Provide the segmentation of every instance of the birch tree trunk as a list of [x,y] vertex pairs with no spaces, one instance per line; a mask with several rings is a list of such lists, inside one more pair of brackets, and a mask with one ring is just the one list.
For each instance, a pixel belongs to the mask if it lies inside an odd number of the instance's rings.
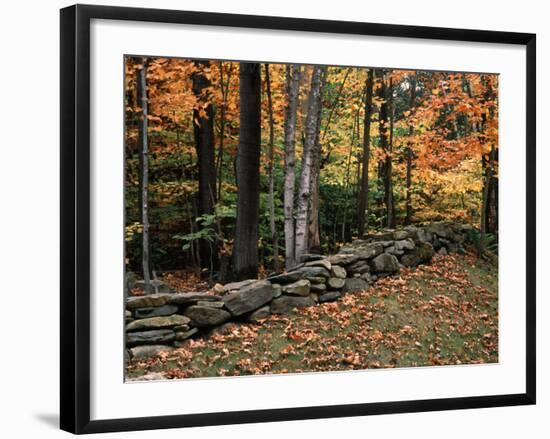
[[372,113],[373,87],[374,79],[374,69],[369,69],[368,75],[366,81],[365,111],[364,116],[363,147],[361,184],[360,189],[358,203],[358,216],[357,221],[359,238],[361,239],[368,230],[368,208],[369,186],[369,176],[368,172],[369,168],[370,148],[370,132]]
[[274,120],[269,68],[269,64],[265,64],[265,72],[266,92],[268,104],[269,135],[268,154],[268,185],[269,207],[269,215],[270,233],[272,241],[273,251],[273,268],[275,272],[279,272],[279,258],[278,237],[275,220],[274,179],[273,171],[274,161]]
[[297,204],[296,221],[296,233],[295,258],[297,260],[308,251],[308,232],[309,214],[312,180],[312,175],[317,125],[318,110],[322,71],[322,67],[314,65],[311,82],[311,88],[308,100],[308,110],[306,120],[304,146]]
[[240,65],[239,79],[240,109],[239,141],[236,164],[237,190],[237,214],[235,230],[235,239],[233,251],[233,276],[235,280],[257,277],[258,271],[259,196],[260,190],[260,182],[259,171],[261,140],[261,92],[260,63],[242,63]]
[[308,242],[308,252],[321,253],[321,246],[319,224],[320,180],[321,158],[321,150],[320,135],[322,116],[322,108],[323,94],[327,71],[327,67],[322,67],[320,85],[320,89],[318,97],[316,121],[315,136],[313,155],[313,165],[311,177],[312,178],[311,189],[311,196],[309,222],[308,233],[309,233]]
[[147,58],[141,60],[142,67],[138,71],[138,94],[140,102],[141,112],[139,123],[140,159],[141,168],[140,171],[141,177],[140,181],[141,205],[141,220],[143,228],[142,237],[142,266],[144,283],[146,292],[151,292],[150,250],[150,231],[148,197],[149,170],[148,155],[148,106],[147,83]]
[[285,267],[288,269],[295,265],[295,232],[294,209],[295,175],[295,148],[296,126],[297,113],[300,78],[300,65],[287,65],[286,70],[286,89],[288,102],[285,111],[284,140],[285,155],[284,158],[285,176],[284,185],[284,223],[285,245]]

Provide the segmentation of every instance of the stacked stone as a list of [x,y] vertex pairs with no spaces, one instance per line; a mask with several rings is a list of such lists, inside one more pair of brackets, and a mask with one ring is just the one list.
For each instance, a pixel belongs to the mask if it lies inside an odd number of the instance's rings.
[[[126,334],[127,356],[135,358],[146,357],[181,346],[189,338],[230,321],[259,322],[273,314],[286,314],[297,308],[306,307],[339,299],[344,294],[365,290],[379,278],[397,273],[402,267],[413,267],[431,260],[436,251],[441,254],[459,251],[468,240],[472,227],[466,225],[437,223],[421,227],[409,226],[399,230],[390,230],[371,235],[363,240],[356,240],[340,249],[337,254],[329,256],[306,254],[300,258],[299,264],[286,272],[270,276],[264,280],[251,279],[224,285],[217,284],[213,292],[175,293],[166,284],[156,280],[154,293],[131,297],[126,299]],[[132,280],[133,285],[139,288],[139,281]]]

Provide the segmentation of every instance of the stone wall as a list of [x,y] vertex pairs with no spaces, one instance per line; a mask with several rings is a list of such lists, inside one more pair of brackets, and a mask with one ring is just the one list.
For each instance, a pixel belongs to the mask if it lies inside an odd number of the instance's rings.
[[[337,300],[345,294],[366,289],[379,278],[397,273],[402,267],[411,267],[430,262],[434,254],[461,251],[470,237],[471,226],[458,224],[438,223],[420,227],[410,226],[397,230],[390,230],[371,235],[366,240],[356,240],[342,247],[337,254],[329,256],[309,254],[303,256],[299,264],[287,272],[272,275],[263,280],[252,279],[223,285],[217,284],[212,291],[187,293],[172,292],[168,285],[156,280],[154,294],[126,297],[126,356],[135,358],[146,357],[181,346],[187,339],[200,335],[207,335],[212,329],[229,322],[260,322],[271,314],[283,314],[291,312],[294,308],[314,306],[319,303]],[[133,282],[133,286],[139,286],[141,281]]]

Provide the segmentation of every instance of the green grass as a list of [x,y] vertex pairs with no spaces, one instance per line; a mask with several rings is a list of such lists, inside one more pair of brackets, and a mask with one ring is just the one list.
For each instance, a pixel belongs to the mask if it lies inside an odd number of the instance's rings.
[[127,377],[134,378],[152,372],[160,372],[167,378],[203,377],[310,371],[329,371],[387,367],[408,367],[436,365],[489,363],[498,361],[498,272],[496,267],[471,255],[452,255],[435,258],[432,264],[402,271],[399,276],[383,279],[364,292],[349,294],[339,301],[299,310],[288,316],[272,316],[260,324],[236,324],[226,333],[190,341],[185,347],[164,355],[146,360],[130,362],[127,366]]

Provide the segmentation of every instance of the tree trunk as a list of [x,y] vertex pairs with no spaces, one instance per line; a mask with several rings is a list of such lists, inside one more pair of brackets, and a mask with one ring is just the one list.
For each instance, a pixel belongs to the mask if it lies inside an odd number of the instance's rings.
[[144,58],[141,60],[142,66],[138,71],[138,93],[141,109],[141,116],[139,120],[139,141],[141,154],[140,155],[140,171],[141,177],[140,181],[141,207],[141,220],[143,228],[142,237],[142,269],[146,292],[150,292],[151,288],[150,235],[149,211],[148,200],[149,167],[148,158],[148,105],[147,82],[147,66],[148,60]]
[[379,164],[379,182],[384,194],[384,202],[386,213],[386,220],[385,225],[389,226],[391,212],[389,211],[390,207],[389,203],[388,170],[389,141],[388,136],[388,123],[389,119],[388,102],[388,88],[385,81],[385,72],[382,71],[381,78],[381,85],[379,89],[379,99],[382,101],[379,110],[379,136],[380,138],[379,145],[382,151],[382,159]]
[[[359,123],[359,109],[358,107],[353,118],[351,138],[347,160],[346,167],[344,185],[344,199],[343,214],[341,232],[341,238],[342,242],[348,242],[347,225],[347,221],[348,201],[351,183],[350,181],[351,173],[351,162],[353,150],[356,140],[356,127]],[[335,216],[336,220],[338,218],[337,211]],[[334,239],[336,242],[336,235]],[[357,137],[359,134],[357,132]]]
[[316,129],[313,156],[313,161],[311,191],[311,199],[308,231],[309,235],[308,240],[308,252],[321,253],[321,246],[319,224],[320,180],[321,158],[321,154],[320,133],[322,117],[322,105],[324,85],[326,80],[327,67],[322,67],[320,90],[318,97],[316,123]]
[[228,95],[232,69],[232,64],[229,62],[229,70],[227,74],[227,82],[224,84],[223,62],[220,62],[220,89],[222,96],[222,102],[220,108],[220,121],[219,144],[217,160],[216,166],[217,170],[217,182],[218,186],[217,191],[217,201],[221,203],[222,193],[222,179],[223,161],[224,143],[225,139],[226,111]]
[[373,86],[374,80],[374,69],[369,69],[365,87],[366,89],[365,103],[364,126],[363,139],[362,172],[360,190],[358,200],[357,220],[358,230],[358,236],[361,240],[368,230],[368,208],[369,186],[369,177],[370,139],[370,131],[372,112]]
[[[412,137],[414,133],[414,126],[412,123],[409,127],[409,141],[406,150],[406,206],[405,225],[410,225],[412,221],[412,198],[411,194],[412,172],[412,162],[413,158],[412,141]],[[416,90],[416,78],[411,76],[409,79],[410,90],[409,111],[412,111],[414,107]]]
[[266,90],[268,105],[269,133],[268,158],[268,180],[269,202],[270,233],[272,241],[273,251],[273,268],[275,272],[279,272],[279,258],[278,237],[275,220],[274,180],[273,170],[274,164],[274,120],[269,68],[269,64],[265,64],[265,74]]
[[284,192],[284,222],[285,244],[285,267],[288,269],[295,265],[295,233],[294,210],[295,172],[295,147],[296,125],[297,112],[300,78],[300,65],[287,65],[286,70],[287,81],[286,88],[288,102],[286,108],[285,115],[284,138],[285,153],[284,160],[285,171]]
[[312,175],[317,127],[318,110],[322,71],[322,67],[314,65],[311,82],[311,88],[308,101],[308,109],[306,121],[304,147],[302,159],[302,165],[299,190],[297,203],[296,224],[296,235],[295,256],[297,260],[309,250],[308,241],[309,205],[311,195]]
[[395,212],[393,193],[393,145],[394,133],[393,133],[395,113],[395,108],[393,94],[393,81],[390,77],[389,84],[389,110],[390,114],[389,131],[390,131],[389,135],[388,152],[386,156],[386,172],[385,191],[387,215],[387,224],[388,228],[393,229],[396,227]]
[[[211,86],[211,82],[203,72],[211,66],[208,61],[196,62],[198,71],[192,74],[193,92],[197,100],[197,104],[193,111],[193,121],[195,144],[197,152],[199,177],[198,200],[198,216],[214,214],[216,199],[216,178],[215,155],[214,122],[214,111],[213,106],[210,102],[205,90]],[[217,265],[217,257],[216,244],[205,240],[201,240],[200,248],[202,268],[209,268],[211,272]]]
[[256,278],[258,273],[258,251],[259,205],[260,180],[259,171],[261,140],[261,90],[260,63],[242,63],[240,65],[239,79],[240,109],[239,140],[236,163],[237,197],[237,213],[233,254],[233,275],[236,280],[251,278]]
[[481,217],[480,224],[480,235],[478,252],[482,257],[486,250],[487,219],[488,210],[489,203],[490,183],[493,178],[493,170],[495,155],[495,150],[494,145],[491,145],[491,149],[489,155],[488,160],[482,160],[487,163],[484,168],[485,179],[484,180],[482,195]]

